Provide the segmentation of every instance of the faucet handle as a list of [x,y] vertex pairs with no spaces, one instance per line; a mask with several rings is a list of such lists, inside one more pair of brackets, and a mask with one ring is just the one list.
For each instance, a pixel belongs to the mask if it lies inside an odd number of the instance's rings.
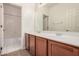
[[71,31],[67,29],[66,32]]

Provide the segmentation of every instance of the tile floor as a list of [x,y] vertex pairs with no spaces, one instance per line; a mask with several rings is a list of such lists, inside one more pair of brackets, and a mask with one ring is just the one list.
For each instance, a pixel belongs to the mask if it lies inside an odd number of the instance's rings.
[[16,51],[3,55],[1,56],[31,56],[27,50],[20,50]]

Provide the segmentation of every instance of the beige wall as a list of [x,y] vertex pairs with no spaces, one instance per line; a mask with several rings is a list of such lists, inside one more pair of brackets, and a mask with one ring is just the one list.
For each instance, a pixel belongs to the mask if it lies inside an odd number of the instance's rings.
[[24,38],[25,40],[24,35],[27,31],[28,32],[34,32],[35,30],[34,26],[35,16],[35,4],[31,3],[33,4],[28,3],[26,4],[22,4],[22,39],[24,39],[20,42],[22,42],[22,46],[24,49],[25,43]]

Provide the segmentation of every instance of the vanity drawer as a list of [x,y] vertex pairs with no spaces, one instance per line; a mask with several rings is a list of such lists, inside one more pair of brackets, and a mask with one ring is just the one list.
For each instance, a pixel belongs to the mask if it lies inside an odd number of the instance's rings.
[[49,39],[48,44],[48,55],[51,56],[49,55],[54,56],[77,56],[78,54],[78,49],[71,46],[65,45],[67,44],[62,44],[57,42],[51,41]]

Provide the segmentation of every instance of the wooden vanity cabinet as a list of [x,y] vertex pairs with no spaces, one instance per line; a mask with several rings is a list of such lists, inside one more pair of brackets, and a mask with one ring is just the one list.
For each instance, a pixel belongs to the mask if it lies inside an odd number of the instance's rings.
[[51,56],[77,56],[79,51],[78,50],[78,49],[65,44],[63,44],[52,41],[49,40],[48,43],[48,55]]
[[35,49],[36,51],[35,47],[36,41],[35,40],[35,36],[33,35],[29,35],[29,51],[31,55],[35,56],[35,52],[36,54]]
[[25,47],[28,48],[29,51],[31,55],[36,56],[34,55],[39,56],[48,56],[46,55],[51,56],[79,56],[79,47],[78,47],[71,45],[63,43],[56,41],[48,39],[41,37],[29,34],[26,34],[26,35],[25,39],[26,37],[25,42]]
[[43,38],[39,37],[36,36],[36,56],[47,56],[47,40]]

